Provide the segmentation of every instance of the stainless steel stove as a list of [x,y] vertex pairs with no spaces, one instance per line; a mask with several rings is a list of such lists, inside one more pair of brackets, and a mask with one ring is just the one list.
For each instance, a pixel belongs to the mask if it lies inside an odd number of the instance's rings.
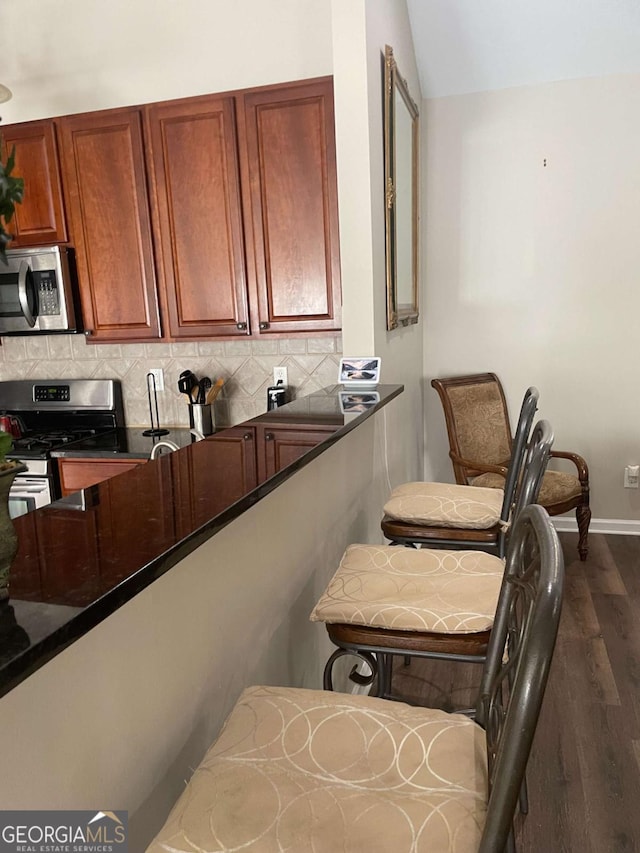
[[10,514],[15,517],[47,504],[60,497],[56,460],[50,457],[51,451],[83,441],[89,438],[125,426],[121,387],[118,380],[64,380],[8,381],[0,383],[0,415],[12,415],[12,428],[15,432],[14,447],[6,457],[22,461],[29,470],[16,477],[10,493]]

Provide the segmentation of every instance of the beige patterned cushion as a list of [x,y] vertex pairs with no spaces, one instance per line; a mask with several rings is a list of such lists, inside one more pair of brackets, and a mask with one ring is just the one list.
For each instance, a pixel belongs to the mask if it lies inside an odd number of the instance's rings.
[[503,499],[502,489],[488,488],[480,489],[474,486],[425,482],[410,482],[402,485],[393,490],[389,499],[384,507],[385,514],[395,520],[416,524],[467,529],[488,529],[499,522]]
[[[579,497],[582,493],[580,481],[576,476],[564,472],[554,471],[546,471],[544,476],[537,503],[543,506],[548,506]],[[504,485],[504,478],[497,474],[487,473],[474,478],[471,484],[475,487],[481,487],[483,491],[487,488],[497,488],[502,489]]]
[[447,393],[452,407],[459,452],[462,457],[469,460],[481,460],[486,464],[500,464],[500,460],[509,457],[511,450],[510,439],[503,399],[497,382],[486,383],[482,383],[450,387]]
[[477,852],[486,814],[487,787],[485,738],[482,729],[466,717],[364,696],[288,688],[252,687],[243,693],[216,743],[211,747],[147,853],[218,853],[231,850],[252,853],[465,853]]
[[353,624],[397,630],[451,633],[471,633],[488,630],[492,627],[504,569],[504,562],[498,557],[477,551],[419,550],[390,546],[351,545],[347,549],[336,573],[311,614],[312,621]]

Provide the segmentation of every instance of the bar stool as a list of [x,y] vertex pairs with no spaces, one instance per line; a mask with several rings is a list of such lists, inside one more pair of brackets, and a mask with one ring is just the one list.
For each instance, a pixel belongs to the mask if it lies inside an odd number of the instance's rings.
[[[389,851],[420,853],[495,853],[510,847],[512,822],[542,702],[559,623],[564,575],[560,545],[546,512],[537,505],[523,510],[515,525],[488,655],[477,700],[475,721],[463,716],[369,697],[274,686],[251,687],[244,691],[220,734],[203,759],[147,853],[202,851],[265,853],[272,851],[312,851],[319,853]],[[503,690],[511,672],[516,674],[510,690]]]
[[[330,639],[338,647],[328,659],[324,673],[324,689],[333,690],[332,670],[336,660],[348,654],[366,662],[371,671],[365,683],[377,678],[377,696],[390,698],[392,656],[436,658],[462,662],[484,662],[504,574],[504,559],[496,555],[474,550],[409,549],[385,545],[357,545],[347,547],[339,567],[311,614],[311,620],[325,623]],[[544,420],[537,423],[532,433],[514,515],[516,519],[521,511],[536,499],[554,439],[550,425]],[[362,682],[362,677],[352,671],[352,680]]]
[[413,546],[420,545],[432,548],[477,549],[504,557],[505,537],[509,525],[517,487],[520,477],[539,397],[538,389],[530,387],[524,396],[517,425],[509,467],[473,464],[485,473],[500,474],[505,481],[503,490],[456,484],[424,482],[406,483],[393,490],[385,506],[381,527],[385,537],[394,543]]

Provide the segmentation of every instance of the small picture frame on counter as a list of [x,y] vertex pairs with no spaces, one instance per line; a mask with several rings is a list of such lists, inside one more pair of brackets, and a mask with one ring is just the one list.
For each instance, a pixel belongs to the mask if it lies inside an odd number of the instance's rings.
[[379,382],[380,377],[381,361],[381,357],[343,357],[340,361],[338,378],[338,382],[343,385],[352,388],[371,388],[376,386]]

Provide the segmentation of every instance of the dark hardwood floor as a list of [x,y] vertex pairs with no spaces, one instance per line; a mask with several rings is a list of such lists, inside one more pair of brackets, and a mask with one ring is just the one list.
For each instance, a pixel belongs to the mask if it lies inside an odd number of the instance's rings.
[[[516,824],[517,853],[619,853],[640,850],[640,537],[590,534],[590,556],[584,564],[577,557],[577,535],[561,534],[566,568],[565,594],[559,636],[528,770],[530,810],[526,818],[518,816]],[[417,661],[405,668],[398,659],[394,673],[394,690],[409,700],[447,709],[469,706],[480,675],[480,666]]]

